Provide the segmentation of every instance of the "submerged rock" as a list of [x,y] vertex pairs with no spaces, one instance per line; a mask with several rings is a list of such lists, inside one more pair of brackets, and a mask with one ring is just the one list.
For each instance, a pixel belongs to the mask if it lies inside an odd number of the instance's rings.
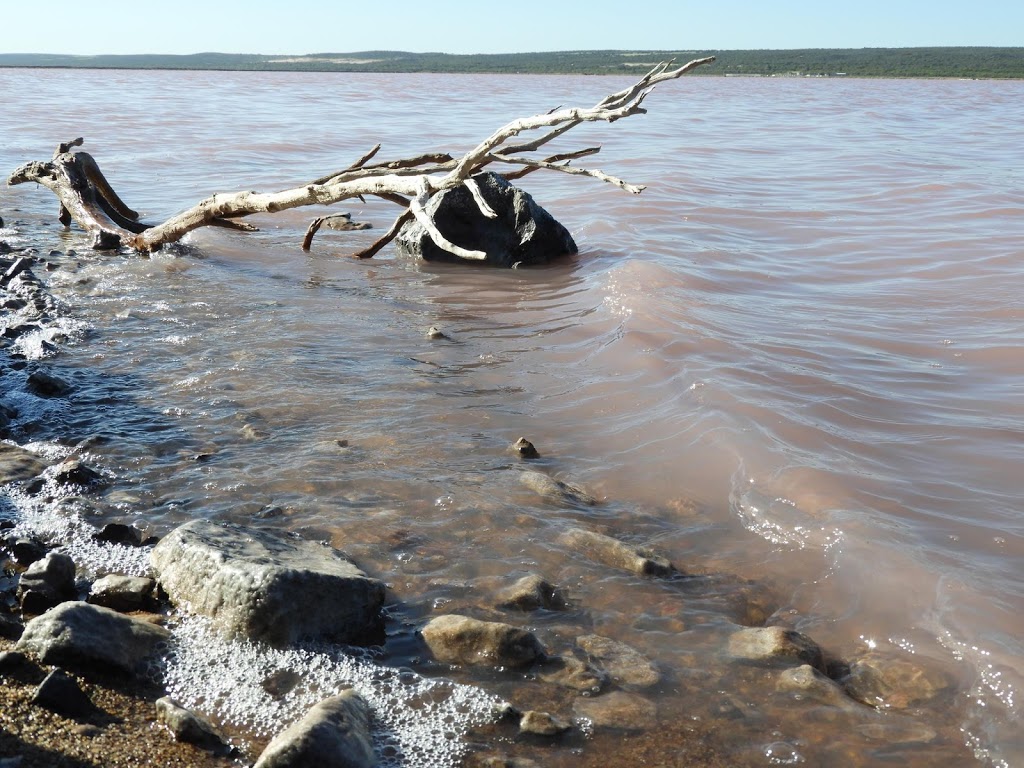
[[315,765],[324,768],[371,768],[377,764],[372,744],[368,706],[354,690],[347,690],[316,705],[300,720],[274,738],[259,757],[253,768],[310,768]]
[[565,598],[559,589],[537,574],[528,574],[497,594],[497,607],[501,609],[525,611],[532,611],[540,609],[555,610],[563,609],[566,605]]
[[594,506],[598,501],[579,486],[558,480],[540,472],[530,471],[520,472],[520,482],[524,485],[550,501],[562,504],[584,506]]
[[584,693],[591,694],[599,692],[608,682],[607,675],[602,671],[583,661],[572,656],[554,656],[546,658],[536,674],[542,681]]
[[34,453],[6,443],[0,443],[0,485],[32,479],[45,470],[49,464]]
[[29,375],[27,381],[27,387],[29,391],[41,397],[48,398],[59,398],[66,397],[73,389],[72,385],[60,377],[38,370]]
[[16,646],[17,650],[33,655],[46,664],[100,665],[132,673],[148,657],[154,654],[170,636],[170,631],[147,622],[131,618],[106,608],[76,601],[63,603],[29,622]]
[[776,691],[784,693],[791,693],[834,706],[856,706],[846,694],[840,685],[819,672],[810,665],[806,664],[798,667],[787,669],[780,673],[776,682]]
[[734,632],[729,638],[728,653],[735,658],[755,662],[777,663],[791,666],[808,665],[819,670],[825,670],[822,650],[814,641],[797,631],[778,626],[767,627],[745,628]]
[[603,636],[592,634],[579,637],[576,641],[577,646],[591,657],[608,674],[612,681],[619,685],[640,688],[653,686],[660,682],[662,677],[656,665],[630,646]]
[[531,632],[500,622],[488,622],[457,615],[442,615],[431,620],[421,631],[422,636],[431,652],[438,661],[455,664],[484,665],[499,667],[526,667],[545,656],[545,648]]
[[520,733],[543,736],[556,736],[571,729],[571,724],[553,716],[546,712],[530,710],[522,714],[519,725]]
[[153,549],[151,559],[159,581],[172,603],[194,613],[211,617],[225,630],[282,647],[305,637],[327,638],[343,642],[359,642],[378,629],[385,590],[383,583],[366,575],[339,551],[318,543],[288,539],[260,530],[197,519],[171,532]]
[[657,709],[653,702],[637,695],[618,691],[606,695],[577,699],[574,705],[574,710],[577,715],[591,721],[595,726],[628,730],[650,730],[656,725]]
[[436,193],[426,206],[426,211],[440,232],[452,243],[466,249],[485,252],[486,258],[480,261],[462,259],[439,248],[419,221],[413,220],[403,226],[396,239],[397,248],[405,254],[422,258],[428,261],[456,261],[461,263],[494,265],[504,267],[543,264],[562,256],[577,253],[578,249],[568,230],[558,222],[525,191],[514,186],[497,173],[483,172],[473,177],[484,199],[497,216],[491,219],[484,215],[468,187],[463,185]]
[[849,674],[843,681],[850,696],[867,705],[881,708],[904,709],[914,705],[926,703],[952,687],[952,682],[944,673],[907,660],[888,657],[881,654],[870,654],[851,663]]
[[573,528],[563,533],[559,538],[559,543],[577,551],[602,564],[645,576],[666,577],[679,573],[669,560],[645,548],[628,545],[612,537],[578,528]]

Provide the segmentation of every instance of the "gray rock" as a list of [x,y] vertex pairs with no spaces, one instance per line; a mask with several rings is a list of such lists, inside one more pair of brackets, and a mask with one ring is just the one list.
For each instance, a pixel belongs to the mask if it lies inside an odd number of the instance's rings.
[[376,765],[369,725],[369,711],[363,699],[351,689],[317,704],[300,720],[275,737],[262,753],[253,768],[309,768],[314,765],[320,768],[371,768]]
[[224,630],[281,647],[305,637],[327,638],[343,642],[357,642],[379,627],[385,584],[366,575],[337,550],[312,542],[287,539],[259,530],[195,520],[171,532],[153,549],[151,560],[161,586],[174,604],[214,619]]
[[110,574],[95,581],[92,585],[87,599],[89,603],[122,612],[138,610],[150,595],[155,587],[155,581],[150,578]]
[[572,656],[553,656],[546,659],[537,673],[540,680],[584,693],[598,693],[608,682],[607,675],[602,671],[595,668],[591,665]]
[[4,443],[0,443],[0,485],[5,485],[9,483],[28,480],[37,476],[47,468],[48,464],[35,454],[18,447]]
[[657,711],[654,703],[637,695],[618,691],[606,695],[576,699],[574,710],[577,715],[591,721],[595,726],[631,730],[650,730],[656,725]]
[[597,665],[607,672],[613,682],[619,685],[638,688],[646,688],[661,682],[662,676],[656,665],[633,648],[623,643],[598,635],[592,634],[578,637],[576,641],[577,646],[591,657]]
[[72,599],[75,594],[75,564],[70,557],[63,553],[51,552],[44,557],[32,563],[22,575],[19,585],[22,611],[29,614],[39,614],[66,600]]
[[157,721],[167,727],[177,741],[190,743],[213,752],[224,753],[231,751],[231,749],[209,721],[194,712],[183,707],[166,695],[155,702]]
[[530,632],[501,622],[488,622],[457,615],[442,615],[431,620],[421,631],[424,640],[436,659],[444,663],[494,666],[515,668],[527,666],[545,657],[545,650],[539,640]]
[[71,717],[83,717],[92,714],[96,709],[92,701],[80,687],[76,681],[64,672],[58,669],[51,672],[38,687],[33,696],[33,703],[60,714]]
[[577,253],[578,249],[569,232],[524,191],[512,185],[504,178],[491,172],[484,172],[473,177],[488,205],[497,214],[497,218],[487,218],[480,210],[469,189],[464,185],[435,194],[426,206],[426,211],[442,234],[451,242],[466,249],[486,252],[484,261],[465,260],[444,251],[433,243],[422,224],[414,220],[403,226],[395,242],[400,252],[426,260],[451,261],[473,264],[479,263],[507,267],[542,264],[563,256]]
[[833,706],[856,706],[845,693],[841,686],[816,670],[809,663],[800,666],[783,670],[779,675],[776,681],[776,691],[784,693],[791,693],[803,698],[807,698]]
[[32,563],[22,575],[20,585],[22,589],[49,589],[57,593],[64,594],[73,593],[74,589],[76,568],[74,561],[68,555],[57,552],[50,552],[45,557]]
[[563,533],[558,540],[562,545],[575,550],[595,561],[608,566],[621,569],[644,576],[666,577],[679,573],[670,561],[646,548],[631,546],[612,537],[578,528],[573,528]]
[[503,590],[497,596],[497,607],[505,610],[532,611],[540,609],[557,610],[565,608],[566,602],[560,590],[537,574],[528,574]]
[[571,724],[553,716],[546,712],[531,710],[522,714],[519,725],[520,733],[544,736],[556,736],[571,729]]
[[156,653],[170,637],[170,631],[144,621],[128,617],[106,608],[76,601],[63,603],[29,622],[16,646],[17,650],[31,654],[46,664],[100,665],[133,673],[146,658]]
[[907,660],[888,657],[881,654],[870,654],[851,663],[849,675],[843,681],[847,691],[852,698],[870,706],[889,709],[903,709],[928,702],[952,687],[952,682],[943,672]]
[[745,628],[734,632],[730,637],[728,643],[728,653],[735,658],[753,662],[775,663],[790,666],[799,666],[805,664],[819,670],[824,670],[822,650],[814,641],[797,631],[778,626],[767,627]]
[[576,485],[557,480],[543,473],[534,471],[522,471],[519,478],[522,484],[547,499],[560,504],[572,506],[593,506],[597,504],[597,500],[580,487]]

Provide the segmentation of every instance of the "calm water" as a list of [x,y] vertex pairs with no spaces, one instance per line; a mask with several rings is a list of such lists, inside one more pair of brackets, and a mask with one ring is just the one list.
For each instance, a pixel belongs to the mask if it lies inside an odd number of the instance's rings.
[[[77,249],[81,255],[49,278],[86,334],[53,362],[79,385],[78,408],[52,411],[39,446],[100,432],[116,437],[91,457],[120,478],[108,498],[108,513],[160,533],[196,516],[253,522],[279,506],[274,525],[340,545],[392,586],[396,624],[414,628],[433,612],[479,609],[507,578],[535,570],[567,588],[575,608],[570,614],[526,619],[555,651],[590,630],[626,641],[660,663],[667,681],[648,696],[659,706],[659,732],[610,739],[599,732],[563,748],[511,745],[547,765],[604,765],[611,749],[673,766],[686,740],[700,737],[733,765],[1024,764],[1020,732],[1024,615],[1024,302],[1020,285],[1024,225],[1024,82],[805,80],[695,78],[661,85],[647,102],[651,114],[576,130],[557,147],[604,146],[590,165],[649,187],[640,197],[585,179],[534,173],[522,185],[570,229],[580,245],[580,257],[551,268],[508,272],[410,263],[389,250],[367,263],[344,258],[388,227],[396,210],[381,201],[344,207],[377,231],[320,234],[309,256],[298,249],[312,210],[261,218],[259,235],[195,232],[186,254],[146,258],[87,254],[80,234],[60,231],[51,194],[40,188],[0,188],[0,214],[39,251]],[[215,191],[285,188],[346,166],[379,141],[387,159],[436,150],[463,151],[506,121],[562,105],[588,105],[626,84],[618,79],[564,77],[0,71],[0,172],[49,155],[56,143],[81,135],[125,200],[155,222]],[[772,592],[773,621],[795,626],[844,660],[875,650],[940,669],[956,681],[955,693],[909,713],[832,710],[775,693],[769,677],[721,660],[722,640],[738,621],[725,590],[718,600],[609,572],[557,544],[558,532],[579,524],[657,547],[685,569],[754,579]],[[539,446],[542,470],[585,486],[603,502],[588,511],[548,506],[520,484],[508,445],[523,434]],[[397,631],[387,660],[434,676],[449,672],[418,663],[409,635]],[[529,705],[520,682],[468,673],[458,678]],[[432,324],[452,337],[439,343],[424,336]],[[571,716],[571,700],[544,703]]]

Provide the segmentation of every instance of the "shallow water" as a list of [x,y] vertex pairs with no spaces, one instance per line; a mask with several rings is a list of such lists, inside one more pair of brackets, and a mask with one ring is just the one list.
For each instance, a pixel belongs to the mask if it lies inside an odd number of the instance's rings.
[[[508,578],[537,570],[569,591],[572,612],[526,619],[556,651],[590,630],[626,641],[662,665],[667,681],[653,693],[661,727],[623,739],[596,732],[560,748],[511,745],[549,765],[603,765],[612,748],[666,764],[699,764],[689,745],[700,736],[731,764],[873,764],[896,757],[911,765],[1024,763],[1019,692],[1024,681],[1024,528],[1019,479],[1024,456],[1024,312],[1019,288],[1024,222],[1024,148],[1014,127],[1024,121],[1024,82],[694,79],[660,85],[648,100],[649,114],[612,124],[582,126],[557,148],[603,145],[593,165],[649,188],[637,197],[592,180],[534,173],[521,184],[574,233],[581,255],[549,268],[508,272],[408,262],[389,250],[365,263],[344,256],[374,240],[396,212],[385,202],[345,207],[377,230],[319,234],[310,255],[298,249],[312,210],[259,218],[259,234],[197,231],[185,252],[144,258],[89,253],[82,235],[60,230],[50,193],[40,188],[0,188],[0,215],[14,228],[0,235],[47,251],[76,249],[47,280],[81,329],[52,364],[77,386],[74,409],[49,405],[39,445],[102,433],[115,439],[91,449],[91,459],[120,479],[108,494],[108,514],[160,533],[195,516],[268,524],[336,543],[392,587],[395,631],[386,662],[430,675],[449,674],[422,661],[408,631],[436,612],[479,609]],[[378,141],[389,159],[435,150],[463,151],[506,121],[561,105],[588,105],[625,84],[614,78],[0,70],[0,170],[49,156],[55,144],[81,134],[120,194],[149,220],[160,220],[215,191],[283,188],[346,166]],[[741,578],[763,584],[776,615],[846,660],[873,648],[933,665],[957,681],[954,694],[910,713],[838,712],[777,695],[765,672],[724,661],[721,639],[744,618],[736,608]],[[609,571],[558,544],[558,533],[580,524],[658,549],[687,571],[730,575],[698,593]],[[560,508],[524,489],[509,445],[522,434],[535,442],[544,457],[532,467],[582,485],[603,502],[592,508]],[[521,678],[453,673],[459,679],[530,703]],[[428,340],[428,327],[440,327],[451,340]],[[572,715],[569,698],[544,705]]]

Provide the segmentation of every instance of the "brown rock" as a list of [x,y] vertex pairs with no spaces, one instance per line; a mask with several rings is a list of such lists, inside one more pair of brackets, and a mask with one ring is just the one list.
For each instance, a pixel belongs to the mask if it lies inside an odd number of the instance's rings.
[[424,640],[436,659],[445,663],[510,667],[514,668],[527,666],[546,656],[544,648],[538,639],[530,632],[501,622],[488,622],[457,615],[442,615],[431,620],[421,631]]

